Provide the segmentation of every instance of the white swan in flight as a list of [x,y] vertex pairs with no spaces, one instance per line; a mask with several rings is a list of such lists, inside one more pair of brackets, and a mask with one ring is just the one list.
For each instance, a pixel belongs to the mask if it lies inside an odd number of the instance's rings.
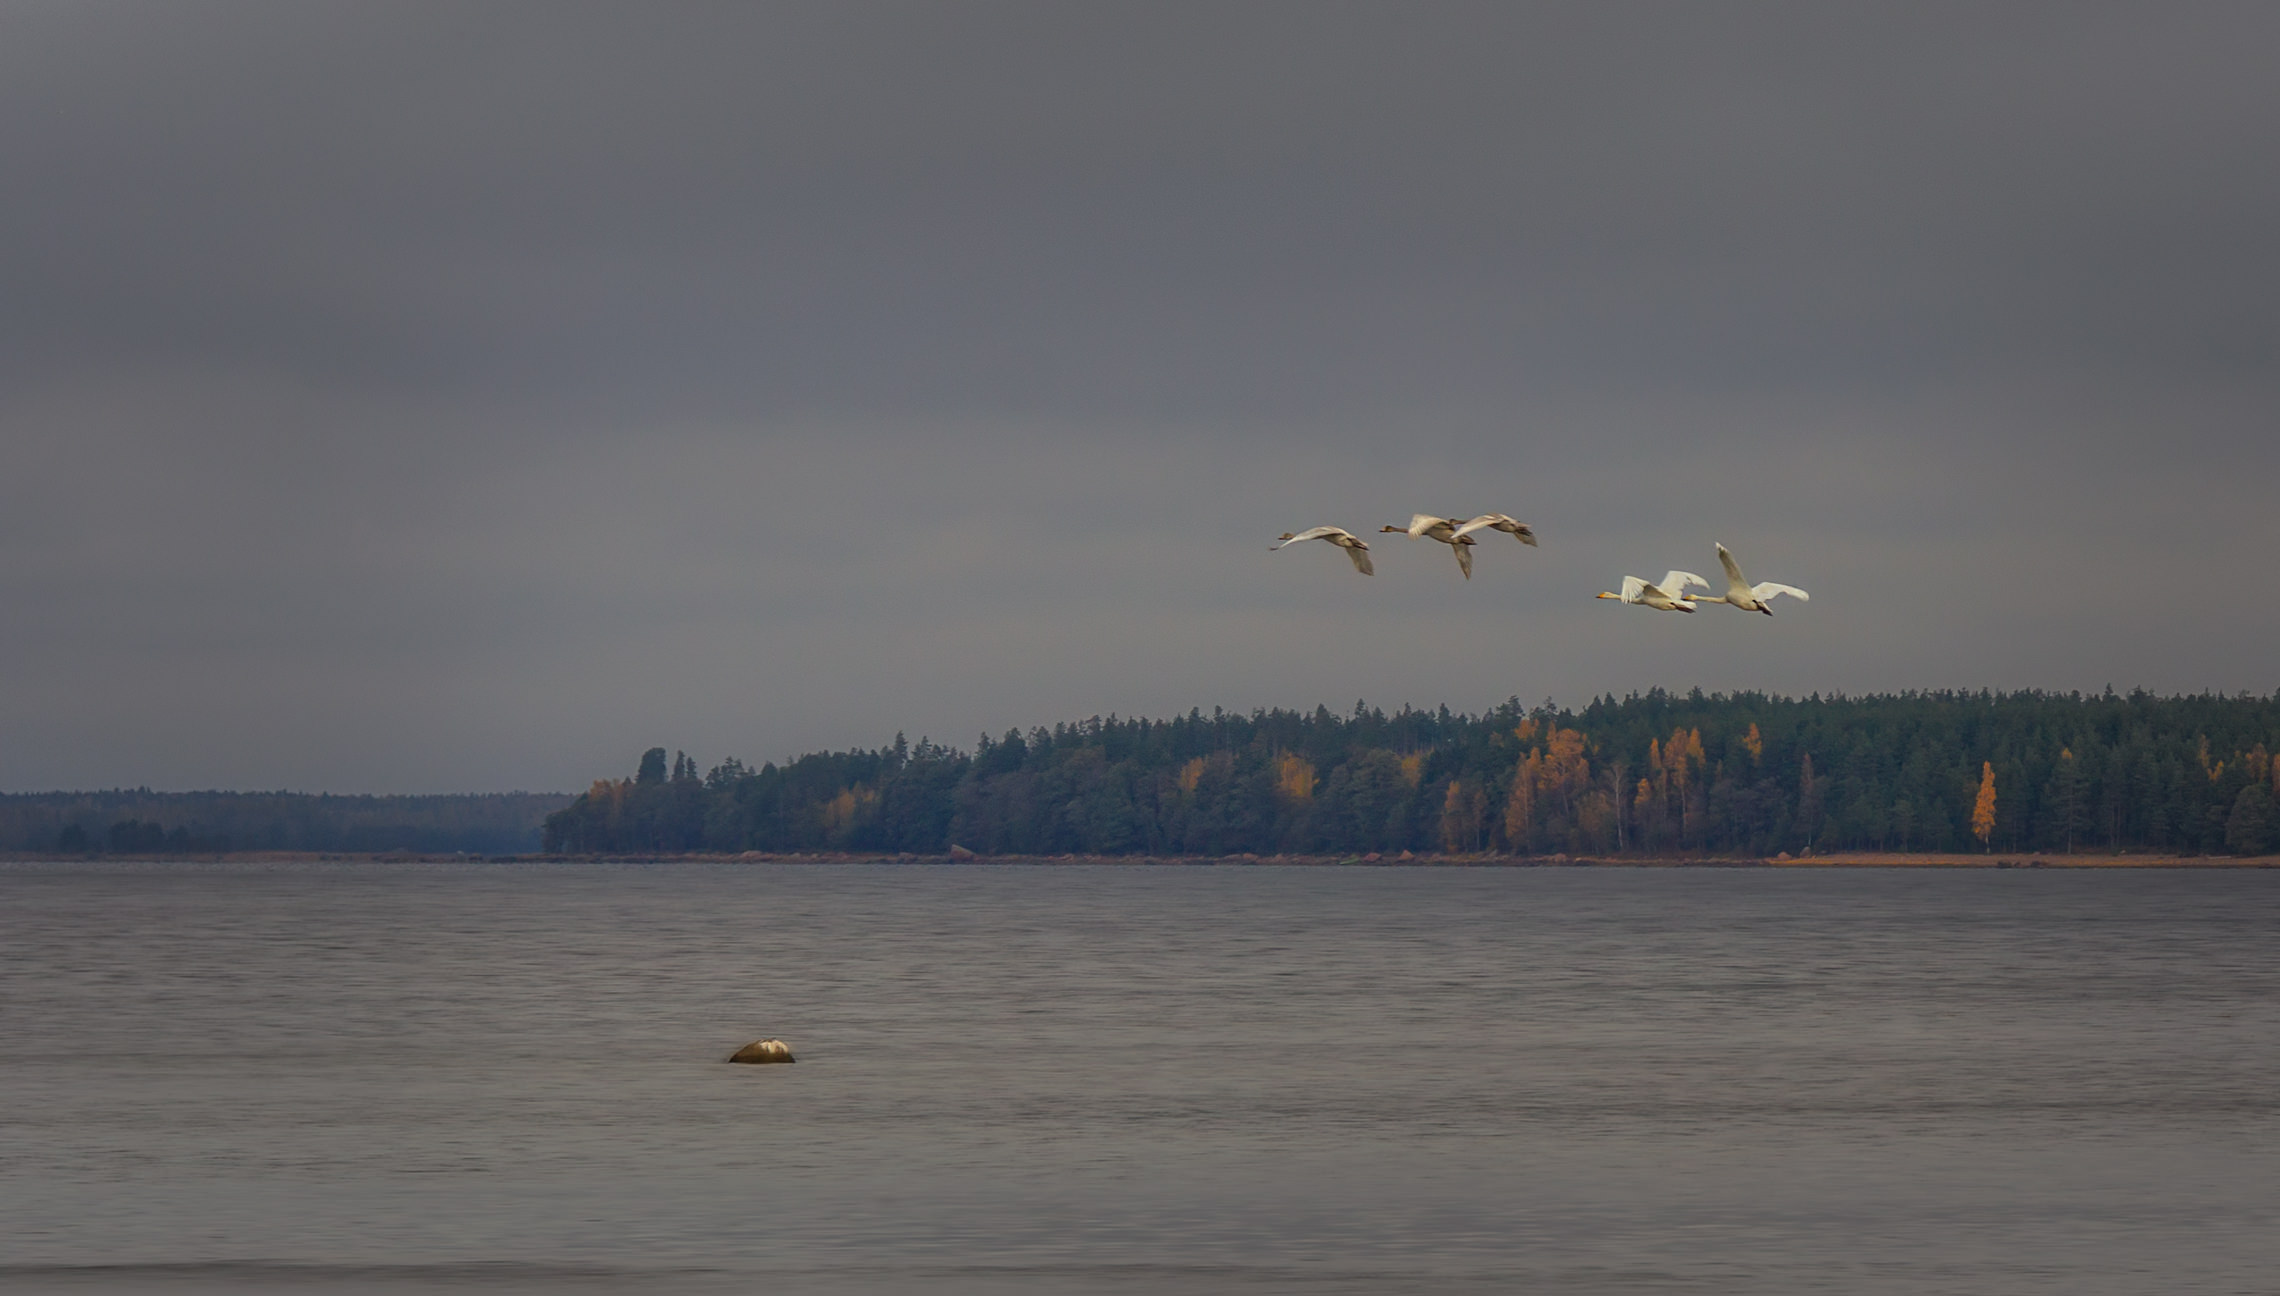
[[1707,586],[1708,582],[1698,575],[1673,569],[1658,583],[1650,583],[1634,576],[1624,576],[1621,593],[1601,592],[1594,597],[1605,599],[1612,598],[1626,603],[1646,606],[1660,610],[1692,613],[1695,609],[1682,593],[1689,584]]
[[[1809,602],[1809,594],[1800,588],[1773,582],[1761,582],[1753,586],[1747,581],[1730,552],[1721,544],[1715,544],[1717,554],[1728,578],[1727,592],[1722,595],[1686,595],[1690,601],[1698,603],[1721,602],[1744,610],[1773,615],[1767,601],[1776,596],[1787,595]],[[1697,581],[1707,587],[1708,582]]]
[[1507,515],[1496,513],[1487,513],[1475,517],[1457,526],[1453,532],[1460,537],[1485,528],[1503,532],[1512,535],[1523,544],[1534,547],[1538,544],[1534,533],[1530,527]]
[[1279,543],[1270,547],[1270,552],[1300,541],[1320,539],[1342,548],[1362,575],[1374,575],[1374,570],[1366,543],[1342,528],[1334,526],[1317,526],[1298,533],[1284,533],[1278,537]]
[[1387,526],[1381,527],[1381,532],[1406,534],[1413,538],[1423,537],[1433,539],[1449,545],[1454,549],[1460,570],[1468,581],[1472,571],[1471,548],[1478,543],[1471,536],[1459,534],[1456,528],[1460,525],[1455,519],[1415,513],[1407,527]]

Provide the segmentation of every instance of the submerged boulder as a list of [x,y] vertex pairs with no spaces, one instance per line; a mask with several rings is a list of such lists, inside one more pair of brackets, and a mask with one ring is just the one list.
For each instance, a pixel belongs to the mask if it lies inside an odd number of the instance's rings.
[[732,1063],[792,1063],[796,1061],[789,1047],[779,1039],[770,1038],[749,1043],[738,1050],[726,1060]]

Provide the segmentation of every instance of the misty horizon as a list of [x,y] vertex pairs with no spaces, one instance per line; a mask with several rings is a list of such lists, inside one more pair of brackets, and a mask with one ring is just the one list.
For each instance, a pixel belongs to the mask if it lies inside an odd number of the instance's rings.
[[[1721,700],[1745,695],[1654,688],[1623,695],[1604,694],[1573,705],[1548,697],[1531,704],[1515,696],[1475,713],[1439,706],[1374,707],[1361,698],[1351,707],[1252,708],[1200,707],[1162,716],[1131,716],[1109,713],[982,731],[964,742],[901,729],[880,740],[772,754],[737,751],[694,753],[671,742],[645,744],[595,768],[586,782],[628,777],[646,754],[664,752],[690,759],[708,773],[726,765],[756,770],[766,765],[787,765],[804,757],[885,752],[898,747],[928,744],[962,759],[996,743],[1081,728],[1092,722],[1165,724],[1199,718],[1255,719],[1276,714],[1309,717],[1325,712],[1337,718],[1371,711],[1382,716],[1444,713],[1459,723],[1485,722],[1496,710],[1511,709],[1537,716],[1574,716],[1588,707],[1666,697],[1674,704]],[[359,789],[291,787],[163,787],[118,784],[69,788],[29,788],[0,790],[0,797],[137,794],[160,796],[299,796],[373,800],[482,797],[571,796],[578,788],[427,788],[381,792]],[[2109,688],[2093,691],[2020,690],[2010,694],[1984,689],[1940,689],[1851,694],[1839,690],[1795,696],[1763,694],[1764,700],[1775,705],[1823,701],[1869,701],[1917,697],[2040,696],[2119,700],[2280,701],[2280,689],[2266,696],[2247,691],[2165,695]]]

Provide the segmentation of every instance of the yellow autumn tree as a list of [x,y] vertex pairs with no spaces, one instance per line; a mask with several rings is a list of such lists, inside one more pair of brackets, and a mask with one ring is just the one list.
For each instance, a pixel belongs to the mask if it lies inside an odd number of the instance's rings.
[[1524,850],[1531,844],[1535,803],[1534,795],[1541,769],[1541,754],[1533,751],[1516,769],[1503,816],[1504,841],[1508,849],[1516,851]]
[[1454,854],[1472,850],[1476,846],[1485,799],[1477,790],[1469,791],[1461,781],[1451,780],[1446,790],[1440,825],[1441,844],[1444,852]]
[[[1697,845],[1701,829],[1700,821],[1705,808],[1703,795],[1699,794],[1689,799],[1682,796],[1679,815],[1682,840]],[[1685,757],[1698,777],[1709,763],[1699,727],[1688,730],[1685,748]]]
[[1414,789],[1420,784],[1426,756],[1423,752],[1399,757],[1398,768],[1400,781],[1406,787]]
[[[1586,740],[1580,731],[1554,727],[1544,734],[1546,746],[1533,748],[1518,764],[1503,812],[1504,841],[1509,849],[1524,850],[1537,844],[1537,818],[1539,814],[1554,822],[1564,818],[1573,820],[1579,795],[1588,788],[1591,776]],[[1515,733],[1533,736],[1536,732],[1534,720],[1529,720]]]
[[1311,799],[1316,783],[1316,769],[1312,763],[1299,756],[1287,754],[1279,758],[1276,767],[1277,793],[1289,802],[1303,802]]
[[832,799],[823,805],[823,820],[827,832],[838,834],[853,827],[877,802],[879,793],[865,785],[859,785],[849,788],[844,788]]
[[1983,774],[1971,820],[1971,831],[1980,841],[1984,850],[1988,845],[1996,824],[1996,791],[1991,762],[1983,762]]
[[1553,798],[1565,814],[1574,815],[1578,797],[1590,784],[1591,773],[1584,735],[1575,729],[1555,728],[1550,735],[1544,761],[1539,774],[1538,799]]
[[1705,762],[1706,756],[1699,729],[1690,730],[1682,727],[1675,729],[1664,749],[1664,763],[1676,782],[1683,786],[1688,777],[1690,768],[1698,767]]
[[1183,766],[1178,776],[1177,783],[1180,790],[1184,793],[1194,793],[1207,766],[1206,758],[1198,756],[1192,759]]

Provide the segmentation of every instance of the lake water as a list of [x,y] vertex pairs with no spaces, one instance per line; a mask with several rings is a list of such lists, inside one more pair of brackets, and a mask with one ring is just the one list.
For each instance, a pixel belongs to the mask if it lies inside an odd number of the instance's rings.
[[[1239,867],[328,864],[0,865],[0,1289],[70,1291],[787,1291],[829,1293],[2275,1293],[2280,1269],[2280,872],[1443,869]],[[793,1044],[796,1066],[725,1066],[732,1048],[766,1034]]]

